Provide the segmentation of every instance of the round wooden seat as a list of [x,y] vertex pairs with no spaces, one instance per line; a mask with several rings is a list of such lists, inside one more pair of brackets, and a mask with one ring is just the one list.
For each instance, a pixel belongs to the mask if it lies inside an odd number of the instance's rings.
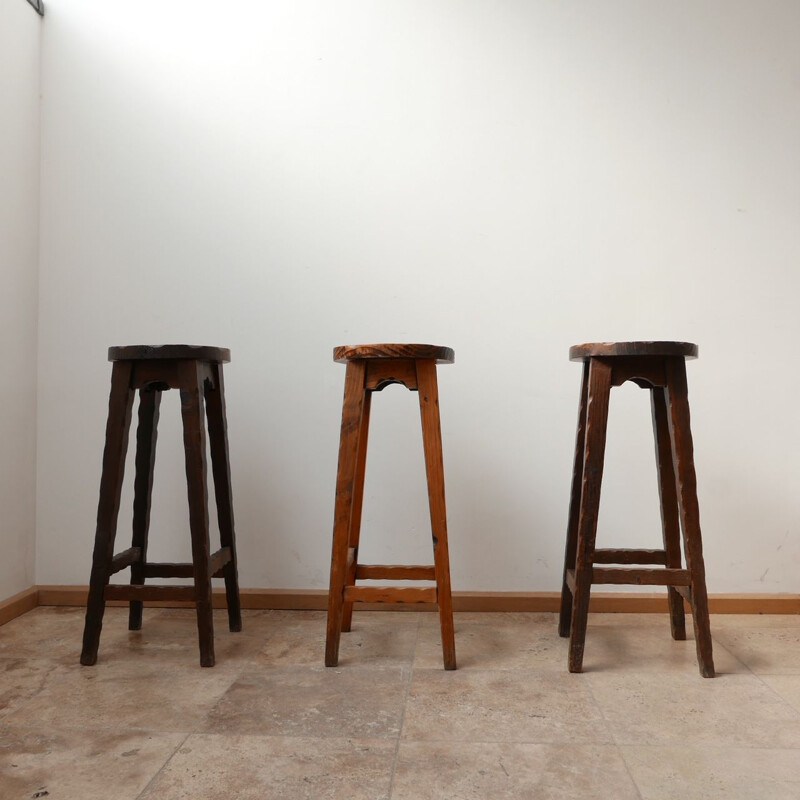
[[334,361],[341,363],[357,359],[435,359],[437,364],[453,364],[455,357],[454,350],[448,347],[426,344],[396,343],[382,343],[376,344],[345,345],[333,348]]
[[569,354],[570,361],[581,361],[593,357],[629,357],[652,356],[662,357],[681,356],[687,358],[696,358],[698,354],[698,346],[692,343],[669,341],[633,341],[631,342],[611,342],[589,343],[580,344],[570,347]]
[[230,350],[225,348],[206,346],[178,345],[171,344],[169,345],[134,345],[110,347],[108,351],[108,361],[116,361],[152,359],[171,360],[195,360],[216,363],[230,363]]

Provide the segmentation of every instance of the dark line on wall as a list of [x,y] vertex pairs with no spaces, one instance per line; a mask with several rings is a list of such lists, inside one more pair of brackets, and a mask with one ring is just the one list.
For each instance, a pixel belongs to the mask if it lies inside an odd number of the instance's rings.
[[33,7],[40,16],[44,17],[44,5],[43,0],[27,0],[29,4]]

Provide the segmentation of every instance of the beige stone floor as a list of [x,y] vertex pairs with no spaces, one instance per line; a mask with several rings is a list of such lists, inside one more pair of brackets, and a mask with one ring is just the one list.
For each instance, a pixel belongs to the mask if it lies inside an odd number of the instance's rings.
[[312,798],[420,800],[447,798],[706,799],[744,800],[800,798],[800,616],[719,616],[712,619],[718,678],[704,681],[696,668],[693,642],[672,642],[666,615],[591,615],[583,675],[570,675],[566,669],[566,641],[558,638],[553,614],[458,614],[455,622],[459,671],[442,671],[436,615],[410,612],[355,613],[353,631],[343,635],[339,668],[323,668],[324,616],[321,612],[246,611],[242,634],[228,633],[223,612],[217,615],[217,667],[200,669],[192,610],[146,610],[143,631],[127,632],[124,609],[108,609],[97,667],[77,664],[83,623],[82,609],[39,608],[0,628],[0,799],[132,800]]

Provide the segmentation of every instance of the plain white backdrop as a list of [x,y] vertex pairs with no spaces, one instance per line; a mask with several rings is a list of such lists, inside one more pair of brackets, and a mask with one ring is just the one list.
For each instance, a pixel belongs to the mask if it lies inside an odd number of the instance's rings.
[[[688,368],[709,591],[714,592],[797,592],[800,555],[800,427],[796,411],[800,224],[800,50],[796,46],[800,7],[792,0],[571,1],[261,2],[50,0],[41,33],[41,165],[35,582],[42,584],[88,583],[110,371],[105,349],[118,344],[193,343],[231,347],[233,359],[226,372],[233,487],[243,587],[327,588],[343,370],[330,359],[333,345],[374,341],[422,341],[454,347],[457,364],[439,370],[453,586],[456,590],[543,591],[559,589],[581,367],[566,360],[570,344],[596,340],[679,339],[698,342],[701,357]],[[375,397],[362,540],[365,561],[423,563],[429,544],[417,396],[394,386]],[[657,546],[660,534],[648,395],[630,385],[613,393],[599,537],[606,546]],[[188,528],[177,397],[163,399],[151,535],[153,558],[189,558]],[[130,492],[125,489],[119,547],[129,539]]]

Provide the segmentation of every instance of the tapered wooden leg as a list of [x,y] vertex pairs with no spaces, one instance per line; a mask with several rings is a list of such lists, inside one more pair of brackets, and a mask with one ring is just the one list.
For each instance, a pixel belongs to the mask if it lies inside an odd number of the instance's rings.
[[[355,585],[362,512],[370,411],[372,392],[366,391],[364,396],[358,442],[358,452],[349,530],[349,548],[353,558],[349,558],[345,585]],[[345,602],[343,606],[342,631],[349,632],[352,624],[353,602]]]
[[699,668],[702,676],[710,678],[715,676],[710,627],[697,493],[685,366],[684,358],[666,358],[668,417],[677,482],[677,487],[687,568],[691,575],[690,597]]
[[[663,387],[653,387],[651,391],[651,405],[656,457],[664,549],[666,554],[666,568],[681,568],[680,524],[675,474],[673,464],[665,391]],[[684,603],[682,597],[674,587],[668,587],[668,598],[670,613],[670,624],[673,640],[686,640]]]
[[96,663],[105,605],[104,592],[109,579],[111,562],[113,554],[130,425],[134,391],[130,388],[132,367],[131,361],[118,361],[113,364],[98,510],[95,541],[81,657],[81,664],[90,666]]
[[442,641],[444,668],[448,670],[456,669],[456,660],[447,532],[445,493],[437,379],[435,361],[420,358],[416,363],[418,388],[430,510],[436,583]]
[[213,378],[213,386],[209,383],[206,390],[206,406],[209,442],[221,546],[230,548],[231,559],[224,568],[224,575],[229,625],[230,632],[241,632],[242,625],[233,508],[232,498],[227,424],[222,366],[214,363],[211,367]]
[[182,361],[179,366],[181,407],[184,435],[184,443],[194,578],[194,584],[201,666],[210,667],[215,664],[212,607],[212,597],[206,463],[204,405],[204,377],[203,366],[193,361]]
[[586,425],[582,474],[582,483],[575,571],[568,667],[570,672],[581,672],[585,641],[594,557],[595,543],[604,458],[612,368],[610,363],[600,358],[592,358],[589,362]]
[[567,569],[575,570],[576,563],[578,528],[583,470],[586,414],[588,387],[589,363],[585,360],[583,368],[576,437],[567,531],[562,584],[559,623],[559,636],[569,637],[573,601],[572,592],[567,583]]
[[[160,403],[162,392],[158,390],[148,390],[142,389],[139,393],[139,402],[134,490],[132,547],[140,549],[139,559],[131,565],[130,584],[141,585],[145,582],[145,566],[148,543],[153,477]],[[139,600],[131,600],[129,607],[129,630],[141,630],[143,603]]]
[[347,573],[348,547],[358,459],[358,445],[365,391],[365,360],[360,359],[348,361],[346,371],[336,488],[326,642],[325,666],[337,667],[343,616],[343,600],[345,581]]

